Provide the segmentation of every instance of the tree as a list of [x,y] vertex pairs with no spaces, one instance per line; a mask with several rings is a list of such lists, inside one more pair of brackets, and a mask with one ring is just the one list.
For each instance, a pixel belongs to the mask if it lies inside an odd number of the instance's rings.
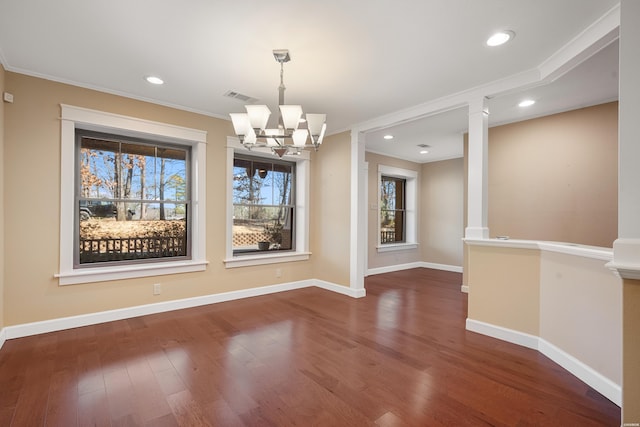
[[261,195],[261,191],[265,182],[264,178],[256,177],[256,170],[252,167],[247,168],[239,167],[234,167],[233,187],[234,191],[233,197],[234,203],[243,204],[252,204],[257,205],[264,199]]
[[81,160],[80,173],[82,197],[100,197],[100,193],[99,189],[102,184],[102,180],[98,177],[96,163],[97,154],[95,151],[85,148],[81,149]]
[[[186,200],[186,181],[181,175],[177,174],[173,174],[168,178],[167,183],[168,188],[173,191],[174,195],[173,200]],[[175,213],[184,214],[185,212],[183,207],[176,206]]]

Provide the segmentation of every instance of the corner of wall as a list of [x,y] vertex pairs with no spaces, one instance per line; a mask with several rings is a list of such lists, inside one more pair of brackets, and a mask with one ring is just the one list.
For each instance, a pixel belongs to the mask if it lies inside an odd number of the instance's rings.
[[[5,120],[5,105],[4,101],[0,101],[0,349],[4,341],[3,326],[4,328],[4,242],[4,177],[4,142],[5,128],[4,124]],[[0,93],[4,93],[5,89],[5,70],[2,64],[0,62]]]
[[350,132],[345,132],[326,137],[320,149],[312,154],[311,167],[310,204],[310,250],[312,254],[311,258],[313,265],[313,277],[319,280],[349,286],[350,280],[350,214],[349,210],[351,197],[350,190]]

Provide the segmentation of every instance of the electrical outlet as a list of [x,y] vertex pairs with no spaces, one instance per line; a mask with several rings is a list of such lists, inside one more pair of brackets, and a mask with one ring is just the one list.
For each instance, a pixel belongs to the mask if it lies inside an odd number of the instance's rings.
[[161,294],[162,289],[161,288],[161,284],[159,283],[157,283],[153,285],[153,295],[157,295]]
[[275,275],[277,279],[278,278],[282,277],[282,270],[281,268],[277,268],[275,271]]

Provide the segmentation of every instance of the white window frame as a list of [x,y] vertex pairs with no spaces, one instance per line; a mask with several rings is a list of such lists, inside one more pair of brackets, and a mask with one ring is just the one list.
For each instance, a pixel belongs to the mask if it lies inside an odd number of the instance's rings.
[[296,163],[296,191],[294,220],[295,250],[290,251],[257,252],[253,254],[233,255],[233,169],[234,153],[238,152],[272,160],[274,155],[269,151],[262,151],[258,149],[254,149],[249,153],[236,137],[227,137],[226,182],[227,194],[226,203],[227,207],[226,224],[226,255],[223,261],[226,268],[233,268],[277,263],[308,260],[311,254],[309,250],[309,170],[310,156],[308,151],[304,150],[298,155],[292,156],[286,155],[282,158]]
[[[395,167],[383,165],[378,165],[377,194],[378,205],[377,226],[377,252],[387,252],[414,249],[418,248],[417,233],[417,220],[418,214],[417,210],[418,202],[417,181],[419,172],[411,170]],[[405,242],[399,243],[381,243],[381,228],[380,224],[381,206],[380,202],[381,194],[382,176],[400,178],[405,180]]]
[[[59,272],[53,276],[59,278],[59,285],[67,285],[190,272],[204,271],[208,262],[206,258],[206,141],[207,133],[204,131],[73,106],[61,104],[61,184],[60,229],[60,259]],[[117,265],[92,268],[74,268],[73,256],[75,243],[74,222],[74,201],[76,164],[75,153],[75,132],[76,128],[142,138],[182,145],[191,146],[192,217],[191,222],[191,259],[175,261],[170,260],[153,263]]]

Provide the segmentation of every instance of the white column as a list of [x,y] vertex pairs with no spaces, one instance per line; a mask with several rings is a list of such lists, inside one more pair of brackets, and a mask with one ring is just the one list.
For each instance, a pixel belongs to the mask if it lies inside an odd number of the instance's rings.
[[622,357],[623,378],[622,383],[622,425],[637,425],[640,421],[640,344],[638,340],[638,326],[640,322],[640,247],[640,122],[640,58],[637,51],[640,44],[640,0],[622,0],[620,4],[619,91],[619,128],[618,191],[618,238],[614,243],[613,260],[609,265],[623,278],[622,309],[623,330]]
[[364,280],[366,267],[367,247],[367,192],[368,174],[367,165],[365,161],[365,142],[364,135],[355,128],[351,133],[351,205],[350,228],[351,232],[350,241],[350,288],[353,290],[356,297],[363,297],[366,293],[364,286]]
[[486,98],[482,97],[472,101],[469,105],[468,163],[467,209],[468,213],[467,226],[465,233],[465,238],[474,239],[485,239],[489,238],[488,219],[488,110],[486,104]]
[[[620,46],[619,51],[619,142],[618,177],[618,238],[614,243],[614,260],[612,265],[628,272],[621,271],[622,275],[640,279],[640,142],[640,80],[640,56],[637,51],[640,44],[640,2],[633,0],[621,2]],[[631,270],[637,270],[634,274]]]

